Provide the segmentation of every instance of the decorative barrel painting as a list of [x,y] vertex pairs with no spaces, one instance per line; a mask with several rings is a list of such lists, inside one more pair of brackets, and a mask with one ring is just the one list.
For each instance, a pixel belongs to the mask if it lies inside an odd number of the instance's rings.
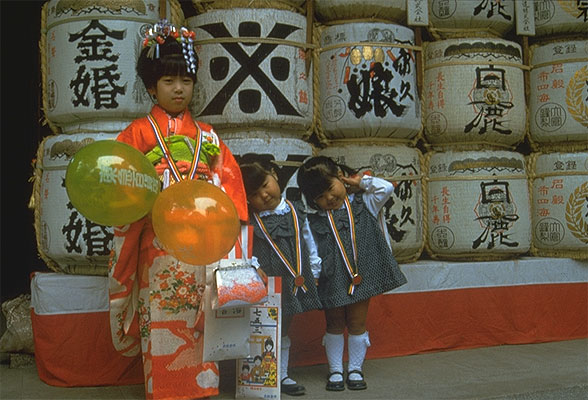
[[410,29],[399,25],[384,23],[348,23],[326,27],[321,33],[320,38],[321,49],[319,67],[320,117],[321,129],[325,137],[333,140],[372,137],[394,139],[400,139],[407,142],[416,137],[421,130],[420,100],[417,90],[417,70],[415,62],[414,32]]
[[573,150],[582,149],[588,149],[588,40],[560,40],[531,47],[531,62],[529,104],[530,140],[544,149],[549,147],[557,150],[568,149]]
[[112,227],[102,226],[88,220],[79,213],[70,202],[65,186],[65,176],[68,165],[75,153],[83,147],[98,140],[114,140],[117,134],[90,134],[59,134],[46,137],[38,148],[33,194],[36,236],[39,253],[49,268],[56,272],[86,275],[107,275],[108,263],[114,235]]
[[364,173],[383,178],[396,183],[394,193],[382,208],[387,229],[392,241],[392,246],[395,258],[400,262],[409,262],[416,261],[421,254],[424,247],[425,236],[424,232],[422,155],[418,149],[398,144],[381,141],[369,143],[350,141],[333,141],[325,148],[320,150],[320,154],[330,157],[340,163]]
[[312,71],[306,69],[306,18],[294,12],[274,9],[254,9],[236,8],[223,10],[213,10],[187,19],[187,23],[196,33],[197,50],[200,59],[195,96],[192,107],[193,115],[213,125],[218,130],[234,127],[241,128],[277,127],[284,130],[304,132],[311,127],[313,113]]
[[427,236],[426,249],[432,258],[452,260],[496,260],[517,257],[529,251],[531,243],[531,226],[529,192],[524,158],[522,154],[508,151],[465,151],[459,152],[450,151],[427,153],[428,175],[427,200]]
[[452,146],[454,150],[459,145],[465,147],[482,144],[492,146],[513,147],[524,139],[526,124],[526,106],[521,47],[516,43],[499,39],[471,38],[473,39],[451,39],[428,43],[425,50],[424,96],[425,134],[427,141],[435,147]]
[[406,20],[407,7],[406,9],[406,0],[314,0],[315,16],[318,22],[323,22],[360,19],[367,18],[384,19],[402,23]]
[[532,228],[533,236],[531,252],[536,256],[588,259],[588,152],[578,152],[572,153],[555,152],[551,153],[534,153],[529,156],[529,178],[531,185],[532,203]]
[[56,133],[118,133],[133,120],[148,113],[153,104],[136,72],[135,68],[145,31],[159,19],[159,0],[139,0],[127,2],[50,0],[44,7],[44,19],[46,23],[43,30],[42,46],[43,86],[43,100],[45,115]]
[[506,34],[514,27],[515,19],[515,0],[444,0],[428,0],[429,6],[430,30],[433,35],[439,38],[469,37],[486,33],[493,36],[499,37]]
[[585,0],[534,0],[535,31],[537,37],[553,35],[581,33],[586,34],[588,31],[588,6]]

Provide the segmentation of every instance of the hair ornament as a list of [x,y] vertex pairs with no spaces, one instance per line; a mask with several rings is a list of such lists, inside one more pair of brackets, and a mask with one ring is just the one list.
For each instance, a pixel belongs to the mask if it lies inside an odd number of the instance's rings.
[[168,37],[172,37],[181,45],[184,58],[186,62],[188,72],[196,75],[196,60],[194,46],[195,33],[182,26],[179,30],[165,19],[162,19],[146,32],[143,42],[143,48],[150,47],[146,55],[151,59],[158,59],[160,56],[159,45],[163,45]]

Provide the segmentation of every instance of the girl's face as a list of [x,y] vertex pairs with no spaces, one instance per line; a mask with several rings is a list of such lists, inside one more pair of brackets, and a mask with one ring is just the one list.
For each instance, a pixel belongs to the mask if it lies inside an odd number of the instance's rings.
[[173,76],[165,75],[158,80],[156,86],[148,90],[150,94],[155,96],[159,105],[174,118],[176,116],[186,109],[192,98],[194,83],[191,77],[185,76]]
[[347,191],[345,186],[343,182],[338,178],[332,178],[329,188],[320,195],[313,199],[317,206],[323,210],[336,210],[340,208],[343,204],[344,200],[347,195]]
[[268,174],[260,187],[254,192],[247,195],[247,199],[251,208],[256,212],[260,212],[270,210],[274,210],[279,204],[281,200],[281,191],[276,176],[272,174]]

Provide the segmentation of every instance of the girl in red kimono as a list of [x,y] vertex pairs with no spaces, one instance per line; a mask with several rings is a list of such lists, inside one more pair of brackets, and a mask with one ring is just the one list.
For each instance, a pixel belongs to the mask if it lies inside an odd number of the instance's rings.
[[[115,236],[110,271],[110,310],[112,335],[115,347],[124,355],[133,356],[142,351],[145,380],[145,391],[147,399],[191,399],[218,395],[219,373],[217,363],[203,362],[202,354],[203,342],[202,320],[199,309],[206,282],[206,266],[193,266],[178,260],[163,250],[155,236],[150,214],[140,220],[128,225],[115,228]],[[196,76],[197,59],[193,45],[194,33],[184,28],[176,29],[164,20],[157,24],[148,32],[137,65],[137,73],[156,102],[148,116],[134,121],[118,136],[117,140],[127,143],[143,152],[154,164],[165,187],[184,179],[202,179],[221,187],[234,202],[240,219],[247,221],[247,205],[239,168],[232,154],[209,125],[193,120],[187,107],[191,100]]]

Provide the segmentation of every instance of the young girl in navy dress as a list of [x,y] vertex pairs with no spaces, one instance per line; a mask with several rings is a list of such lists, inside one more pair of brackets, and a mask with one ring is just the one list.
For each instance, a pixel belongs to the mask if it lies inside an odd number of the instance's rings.
[[303,395],[306,389],[288,377],[289,350],[291,343],[288,332],[293,316],[298,313],[321,308],[321,304],[317,294],[316,281],[320,272],[320,259],[316,253],[316,247],[301,203],[294,204],[283,197],[278,180],[278,166],[273,163],[270,156],[247,154],[239,161],[254,230],[253,255],[257,260],[263,275],[282,276],[282,334],[279,358],[281,378],[281,392],[291,395]]
[[319,296],[325,310],[326,332],[323,339],[330,371],[326,390],[337,391],[344,390],[343,364],[344,332],[347,327],[348,334],[348,350],[349,358],[346,383],[349,390],[360,390],[368,388],[361,371],[367,349],[370,345],[366,324],[369,302],[372,297],[396,288],[406,283],[406,278],[399,268],[378,218],[379,211],[392,194],[394,186],[385,180],[376,177],[354,175],[350,168],[336,163],[328,157],[320,156],[308,159],[298,170],[297,183],[308,205],[317,212],[309,212],[307,217],[322,261],[322,266],[318,287]]

